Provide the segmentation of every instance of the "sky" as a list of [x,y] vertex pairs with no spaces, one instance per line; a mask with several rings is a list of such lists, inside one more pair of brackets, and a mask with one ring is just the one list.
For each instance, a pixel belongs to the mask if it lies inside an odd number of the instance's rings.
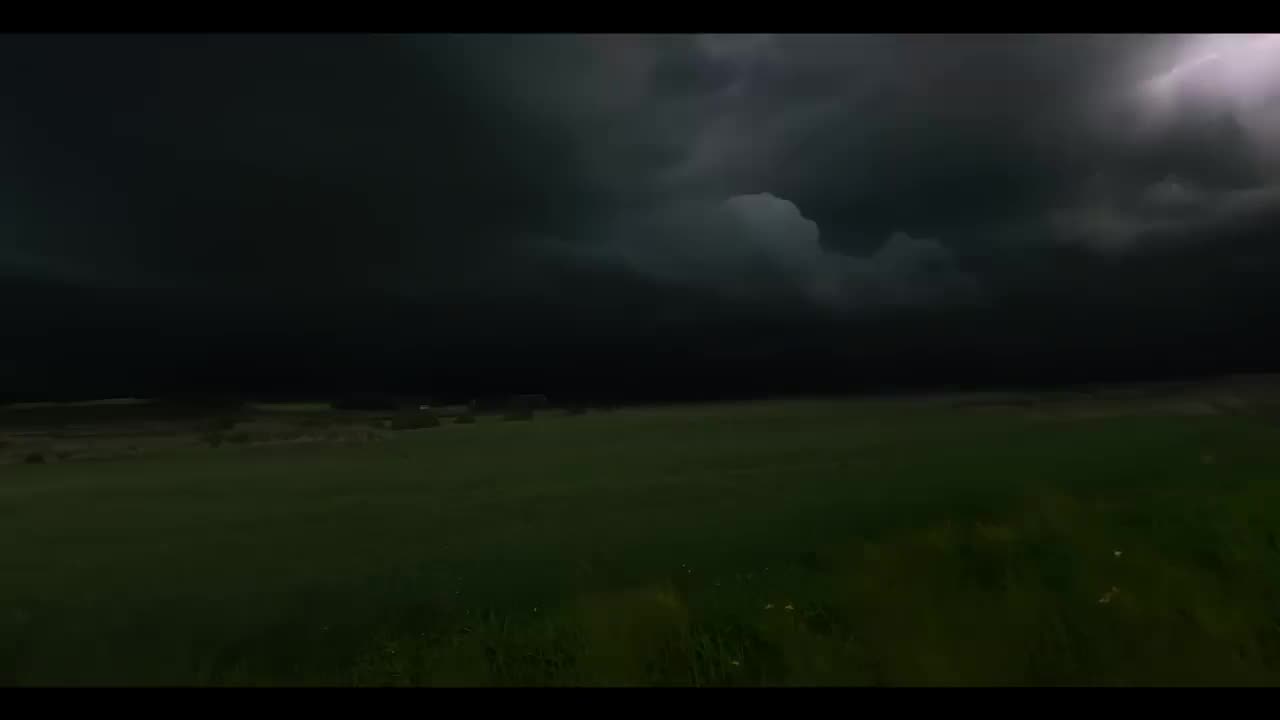
[[1278,369],[1280,348],[1269,325],[1280,303],[1280,35],[167,35],[0,36],[0,302],[6,307],[0,394],[31,396],[143,394],[193,389],[300,394],[375,389],[450,395],[501,392],[667,398],[932,386],[1033,384]]

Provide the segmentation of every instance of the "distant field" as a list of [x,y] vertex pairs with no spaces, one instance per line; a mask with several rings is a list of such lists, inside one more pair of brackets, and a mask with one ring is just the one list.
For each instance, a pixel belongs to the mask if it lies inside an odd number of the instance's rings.
[[58,408],[62,409],[94,407],[113,407],[146,404],[148,400],[137,398],[112,398],[109,399],[56,403],[50,402],[33,402],[13,403],[7,407],[12,410],[24,410]]
[[331,406],[327,403],[313,402],[295,402],[291,403],[281,402],[275,403],[255,403],[252,407],[257,410],[265,412],[291,412],[296,413],[319,412],[325,412],[329,410]]
[[[193,422],[122,457],[0,465],[0,684],[837,684],[1280,683],[1280,415],[1182,391],[1168,401],[1121,393],[1043,398],[987,396],[901,400],[797,401],[624,410],[571,417],[552,410],[524,423],[483,416],[477,423],[394,433],[357,414],[293,423],[264,412],[215,431]],[[12,443],[56,442],[29,436],[16,420],[8,425]],[[243,429],[244,442],[205,442],[209,433]]]

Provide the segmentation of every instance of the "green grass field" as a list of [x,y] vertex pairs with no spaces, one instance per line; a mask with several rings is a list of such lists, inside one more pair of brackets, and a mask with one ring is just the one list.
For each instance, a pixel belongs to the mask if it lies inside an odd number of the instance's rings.
[[1280,423],[1229,414],[1042,417],[1015,409],[972,409],[912,401],[790,402],[627,410],[570,417],[548,412],[529,422],[481,421],[394,434],[376,442],[184,447],[119,459],[0,466],[0,684],[986,684],[1279,683],[1280,679]]

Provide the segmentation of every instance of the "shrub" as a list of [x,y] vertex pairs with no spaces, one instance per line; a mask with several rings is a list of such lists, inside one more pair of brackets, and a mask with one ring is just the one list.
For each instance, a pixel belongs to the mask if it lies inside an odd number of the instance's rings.
[[238,419],[230,417],[220,417],[208,421],[207,430],[213,432],[227,431],[233,429]]
[[230,443],[241,444],[248,443],[252,438],[249,432],[243,431],[230,433],[225,436],[225,441]]
[[521,407],[528,408],[532,410],[544,409],[550,406],[547,397],[541,394],[526,394],[513,396],[508,404],[513,407]]
[[390,424],[391,430],[406,430],[432,428],[440,425],[439,418],[431,411],[415,410],[402,412],[393,417]]
[[527,407],[510,408],[504,416],[504,420],[511,421],[527,421],[533,419],[533,410]]
[[580,405],[571,405],[565,409],[565,416],[576,416],[585,414],[586,408]]
[[24,457],[24,462],[28,464],[41,464],[45,463],[45,458],[43,454],[39,452],[31,452]]
[[509,400],[500,396],[482,396],[471,401],[468,405],[470,412],[477,414],[500,411],[509,406]]
[[508,404],[504,419],[509,420],[533,420],[534,408],[545,407],[545,397],[541,396],[525,395],[512,397]]
[[178,409],[186,411],[193,411],[217,409],[238,410],[246,404],[246,399],[235,395],[212,392],[177,392],[154,398],[153,404],[159,406]]
[[400,400],[386,393],[353,393],[333,401],[332,407],[337,410],[372,411],[398,410],[402,404]]
[[458,415],[456,418],[455,423],[460,424],[474,424],[476,420],[475,416],[469,412]]

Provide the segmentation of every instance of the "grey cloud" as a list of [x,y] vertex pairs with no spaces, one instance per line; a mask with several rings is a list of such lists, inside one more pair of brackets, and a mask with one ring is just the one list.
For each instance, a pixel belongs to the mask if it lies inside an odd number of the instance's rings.
[[[1066,247],[1106,257],[1212,245],[1225,235],[1256,243],[1274,225],[1280,149],[1269,44],[1230,60],[1234,40],[1180,36],[1086,35],[1025,36],[769,35],[655,36],[436,35],[418,37],[4,38],[0,74],[14,101],[0,109],[1,185],[27,209],[9,255],[99,268],[134,283],[201,284],[216,289],[278,286],[341,294],[384,288],[422,298],[441,288],[475,298],[537,298],[555,294],[561,265],[581,274],[619,270],[728,297],[770,297],[803,312],[814,306],[860,308],[965,303],[1003,285],[1069,286],[1094,269],[1086,260],[1028,283],[1028,268],[1048,267]],[[1176,73],[1153,103],[1150,85],[1204,50],[1228,57]],[[1161,273],[1196,273],[1199,263],[1162,265]],[[24,272],[46,272],[46,265],[24,261]]]
[[[979,37],[819,36],[571,38],[554,63],[522,63],[521,85],[532,98],[549,88],[539,112],[570,131],[589,185],[608,189],[593,221],[557,233],[571,243],[626,259],[636,269],[667,280],[746,296],[786,288],[809,301],[819,295],[838,305],[860,297],[864,306],[882,306],[920,297],[943,303],[972,295],[957,278],[995,272],[978,284],[1024,283],[1003,273],[994,254],[1045,251],[1066,242],[1103,253],[1209,240],[1220,229],[1266,220],[1266,212],[1176,208],[1176,198],[1160,196],[1160,181],[1174,174],[1193,186],[1233,192],[1258,189],[1256,124],[1233,113],[1191,113],[1151,127],[1144,114],[1142,83],[1180,59],[1194,38],[1123,36]],[[787,252],[766,263],[758,236],[706,220],[717,198],[756,195],[768,192],[799,205]],[[929,243],[955,267],[959,257],[978,259],[963,272],[907,283],[914,273],[886,268],[885,239],[900,231],[908,238],[939,237]],[[906,292],[903,287],[949,289]],[[1099,176],[1106,192],[1093,191]]]
[[1105,254],[1138,252],[1152,248],[1163,249],[1182,244],[1219,242],[1246,235],[1252,231],[1273,232],[1280,227],[1280,186],[1268,186],[1235,190],[1205,189],[1171,177],[1144,188],[1126,201],[1060,210],[1051,215],[1050,226],[1055,240],[1080,245]]
[[690,203],[665,213],[614,224],[608,243],[588,246],[585,255],[600,263],[621,265],[666,283],[705,289],[739,301],[766,302],[798,298],[830,309],[857,310],[947,302],[965,304],[981,297],[976,280],[959,269],[948,250],[938,242],[895,232],[874,252],[858,257],[828,250],[822,245],[820,228],[788,200],[766,193],[733,196],[721,202]]

